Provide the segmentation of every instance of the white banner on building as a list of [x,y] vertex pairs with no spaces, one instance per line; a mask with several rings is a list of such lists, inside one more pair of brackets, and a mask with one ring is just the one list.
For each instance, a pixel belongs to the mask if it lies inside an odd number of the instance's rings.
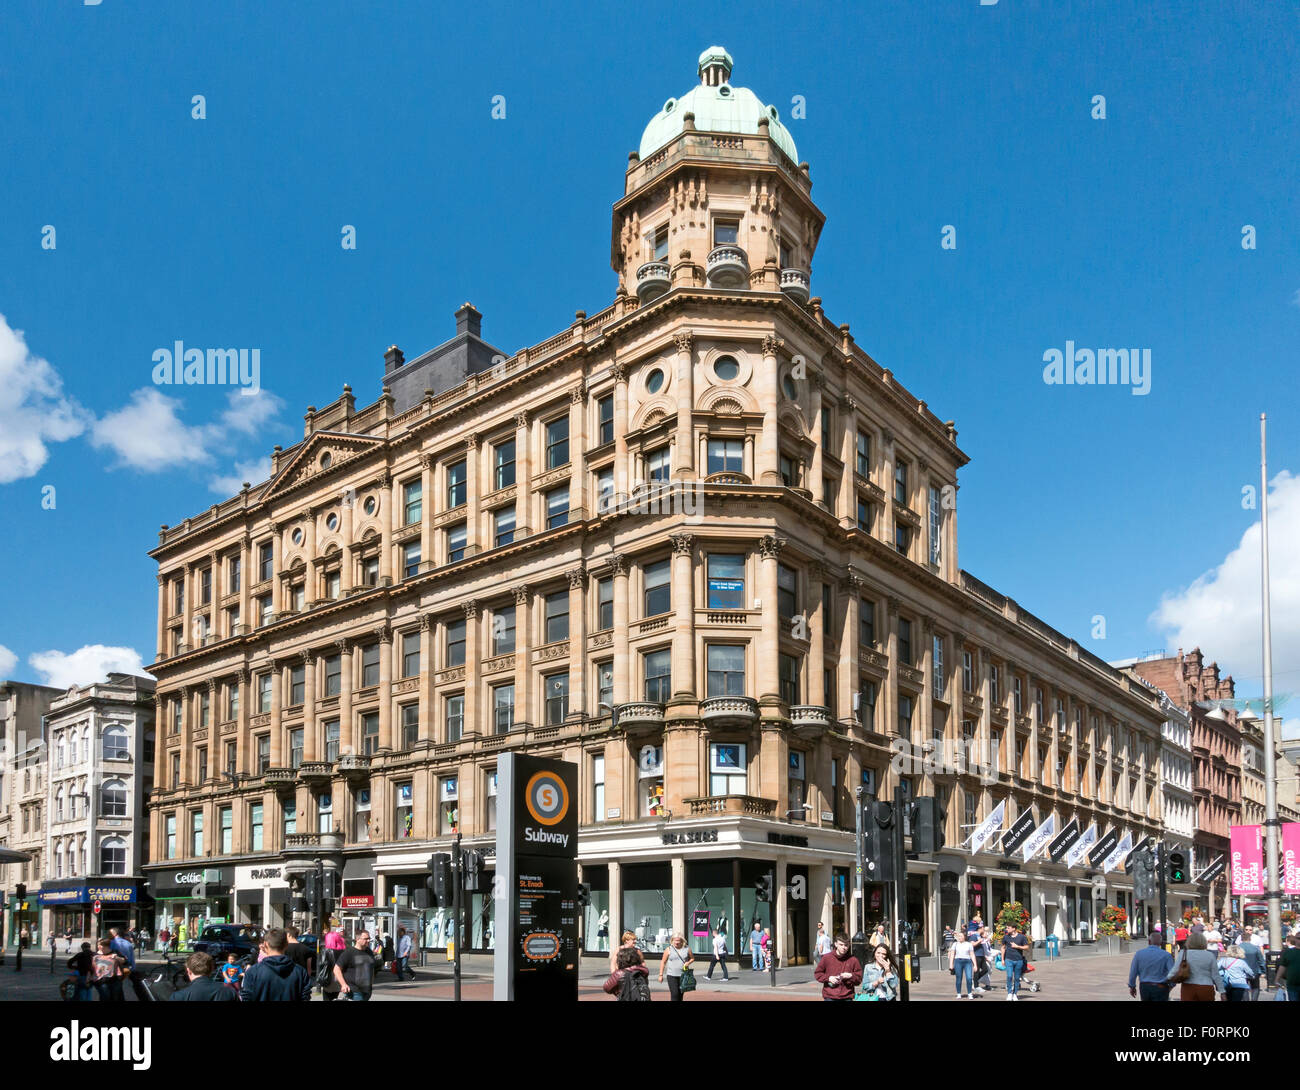
[[1039,853],[1056,835],[1056,827],[1055,816],[1053,812],[1030,836],[1023,846],[1022,851],[1023,862],[1027,862]]
[[1076,866],[1088,851],[1097,841],[1097,828],[1094,822],[1071,848],[1066,857],[1066,867]]
[[1103,866],[1103,873],[1108,873],[1122,863],[1126,855],[1133,848],[1133,841],[1131,832],[1126,832],[1115,848],[1105,860]]
[[981,825],[976,829],[971,838],[971,854],[976,854],[1001,826],[1005,815],[1006,802],[1004,798],[994,809]]

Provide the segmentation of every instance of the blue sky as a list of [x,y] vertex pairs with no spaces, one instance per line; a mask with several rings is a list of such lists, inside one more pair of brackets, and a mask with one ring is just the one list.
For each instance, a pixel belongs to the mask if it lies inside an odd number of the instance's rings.
[[[566,6],[394,4],[312,4],[8,0],[0,43],[0,502],[3,508],[0,676],[62,683],[134,649],[148,664],[154,649],[156,531],[225,497],[271,449],[300,437],[305,406],[328,404],[348,381],[363,405],[378,396],[384,347],[396,341],[411,356],[451,335],[454,309],[468,298],[484,312],[484,337],[509,353],[612,301],[608,214],[643,126],[667,99],[692,87],[699,50],[718,42],[735,57],[734,80],[778,107],[812,172],[814,197],[828,217],[811,275],[829,315],[944,419],[953,418],[971,462],[960,478],[961,565],[1109,660],[1195,642],[1258,691],[1258,511],[1243,509],[1241,488],[1258,484],[1258,412],[1270,413],[1275,652],[1279,691],[1300,683],[1300,481],[1298,393],[1297,12],[1287,5],[1071,3],[959,0],[917,4],[661,3],[654,10]],[[265,398],[231,400],[229,389],[153,387],[151,353],[180,339],[190,346],[260,347]],[[1152,391],[1043,384],[1043,353],[1066,344],[1151,349]],[[342,225],[357,227],[356,251],[340,248]],[[191,118],[194,94],[206,95],[206,120]],[[492,96],[505,95],[506,119],[491,118]],[[947,224],[956,227],[956,250],[939,245]],[[1093,119],[1093,95],[1105,95],[1106,119]],[[1106,639],[1091,638],[1096,614],[1106,617]],[[56,249],[41,248],[45,224],[56,229]],[[1255,227],[1256,249],[1242,249],[1245,224]],[[806,118],[791,118],[793,96],[806,100]]]

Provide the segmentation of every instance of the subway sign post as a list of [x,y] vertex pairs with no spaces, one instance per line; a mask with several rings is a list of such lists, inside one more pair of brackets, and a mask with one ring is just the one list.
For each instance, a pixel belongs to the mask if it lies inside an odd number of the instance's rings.
[[578,996],[577,811],[577,767],[574,763],[503,753],[498,764],[498,820],[494,898],[497,932],[494,965],[494,999],[500,1001],[576,1001]]

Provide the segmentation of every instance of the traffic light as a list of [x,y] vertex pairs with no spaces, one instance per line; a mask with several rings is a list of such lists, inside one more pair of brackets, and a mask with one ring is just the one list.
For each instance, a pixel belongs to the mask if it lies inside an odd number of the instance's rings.
[[318,891],[317,874],[313,871],[308,873],[304,877],[304,889],[303,896],[310,906],[315,906]]
[[483,857],[480,852],[473,850],[467,850],[462,853],[463,881],[463,890],[469,892],[478,892],[482,889],[483,867]]
[[576,898],[578,905],[584,908],[590,906],[591,896],[591,885],[588,883],[578,883]]
[[755,896],[757,901],[762,902],[769,902],[772,900],[773,886],[773,878],[769,875],[763,875],[756,880],[755,887]]
[[1186,863],[1184,853],[1173,851],[1168,854],[1168,881],[1172,883],[1183,883],[1187,882]]
[[430,895],[439,907],[445,907],[451,903],[452,893],[451,858],[448,853],[438,853],[431,856],[428,863],[429,877],[426,882]]
[[946,815],[940,807],[938,799],[931,797],[921,797],[916,800],[912,807],[911,819],[912,833],[912,849],[919,854],[927,854],[941,851],[945,844],[944,827]]
[[864,805],[862,812],[864,880],[870,882],[893,882],[896,876],[893,847],[893,806],[887,802],[873,802]]
[[331,902],[337,899],[338,895],[338,885],[339,875],[337,871],[330,869],[326,869],[323,874],[323,883],[321,895],[324,901]]
[[21,903],[26,900],[27,890],[26,884],[18,883],[15,887],[15,896],[17,901]]

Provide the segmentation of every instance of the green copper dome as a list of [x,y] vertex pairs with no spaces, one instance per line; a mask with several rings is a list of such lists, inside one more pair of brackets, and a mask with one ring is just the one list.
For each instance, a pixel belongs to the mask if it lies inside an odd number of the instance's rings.
[[643,160],[683,132],[683,118],[688,113],[694,114],[695,129],[705,132],[757,135],[759,120],[767,118],[770,137],[795,164],[799,162],[796,146],[789,132],[780,121],[776,107],[763,104],[749,88],[733,87],[728,81],[732,67],[732,58],[721,46],[711,46],[699,56],[698,70],[703,82],[680,98],[668,100],[661,111],[654,116],[644,130],[639,147],[639,156]]

